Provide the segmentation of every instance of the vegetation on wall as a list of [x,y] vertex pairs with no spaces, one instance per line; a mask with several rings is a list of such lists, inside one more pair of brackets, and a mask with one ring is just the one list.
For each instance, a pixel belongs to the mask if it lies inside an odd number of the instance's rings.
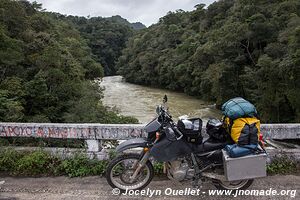
[[264,122],[295,122],[300,120],[300,70],[300,2],[296,0],[219,0],[206,8],[203,4],[197,5],[195,10],[190,12],[179,10],[175,12],[170,12],[160,19],[159,23],[142,30],[129,40],[118,62],[119,73],[123,75],[129,82],[151,86],[161,87],[174,90],[183,91],[188,94],[198,96],[203,99],[215,101],[219,106],[231,97],[242,96],[255,104],[260,112],[261,117]]

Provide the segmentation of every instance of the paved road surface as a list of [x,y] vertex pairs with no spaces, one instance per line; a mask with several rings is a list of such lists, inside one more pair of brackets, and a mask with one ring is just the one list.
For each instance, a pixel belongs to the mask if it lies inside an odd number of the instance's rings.
[[[2,177],[1,176],[0,181],[5,180],[4,184],[0,185],[0,199],[3,200],[35,199],[56,200],[60,199],[69,200],[84,200],[99,199],[103,200],[126,199],[150,199],[149,196],[137,196],[113,195],[112,190],[104,178],[96,177],[73,178],[61,177],[24,178]],[[292,175],[285,176],[272,176],[265,178],[256,180],[252,186],[249,189],[269,190],[271,188],[278,191],[289,189],[290,190],[297,190],[296,196],[292,198],[291,195],[285,196],[277,195],[279,196],[239,196],[235,198],[232,196],[226,196],[208,195],[209,190],[215,188],[209,183],[204,183],[199,193],[199,196],[184,195],[180,196],[154,195],[151,199],[220,199],[224,200],[235,199],[262,199],[264,200],[269,199],[300,199],[300,176]],[[152,191],[157,190],[164,193],[166,188],[170,188],[174,191],[187,188],[192,188],[190,184],[186,183],[182,185],[170,181],[164,178],[157,178],[148,186]]]

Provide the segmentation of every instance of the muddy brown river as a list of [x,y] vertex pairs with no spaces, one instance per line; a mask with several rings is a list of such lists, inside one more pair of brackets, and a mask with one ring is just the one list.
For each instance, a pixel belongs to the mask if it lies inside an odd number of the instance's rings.
[[103,101],[104,105],[111,107],[115,107],[121,114],[134,117],[138,119],[142,123],[146,123],[150,121],[155,115],[156,117],[155,110],[156,106],[162,103],[162,99],[165,94],[168,96],[168,102],[169,110],[171,114],[175,119],[179,116],[183,115],[187,115],[191,117],[201,117],[205,122],[208,118],[213,117],[219,118],[221,114],[219,110],[215,109],[213,103],[206,102],[198,99],[194,97],[189,96],[183,93],[175,92],[167,90],[148,87],[132,84],[125,82],[121,76],[111,76],[107,77],[104,77],[100,85],[105,88],[104,93],[104,97]]

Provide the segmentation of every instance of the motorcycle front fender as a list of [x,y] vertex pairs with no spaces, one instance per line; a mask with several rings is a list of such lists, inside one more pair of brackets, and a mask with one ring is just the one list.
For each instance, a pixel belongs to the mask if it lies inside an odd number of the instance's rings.
[[123,142],[119,145],[118,145],[116,149],[117,153],[123,152],[124,151],[128,149],[140,147],[146,147],[147,143],[146,139],[142,138],[133,138],[135,139],[130,139],[124,142]]

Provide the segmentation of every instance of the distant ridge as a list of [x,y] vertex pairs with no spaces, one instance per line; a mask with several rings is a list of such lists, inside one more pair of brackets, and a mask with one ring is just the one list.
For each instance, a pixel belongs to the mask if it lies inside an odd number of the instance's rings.
[[124,24],[129,26],[135,30],[138,30],[146,28],[146,26],[140,22],[137,22],[131,23],[127,20],[123,18],[119,15],[115,15],[117,16],[114,16],[106,18],[106,19],[114,21],[120,23]]
[[139,22],[133,22],[135,23],[131,23],[131,27],[136,30],[138,30],[146,28],[146,27],[143,23]]

